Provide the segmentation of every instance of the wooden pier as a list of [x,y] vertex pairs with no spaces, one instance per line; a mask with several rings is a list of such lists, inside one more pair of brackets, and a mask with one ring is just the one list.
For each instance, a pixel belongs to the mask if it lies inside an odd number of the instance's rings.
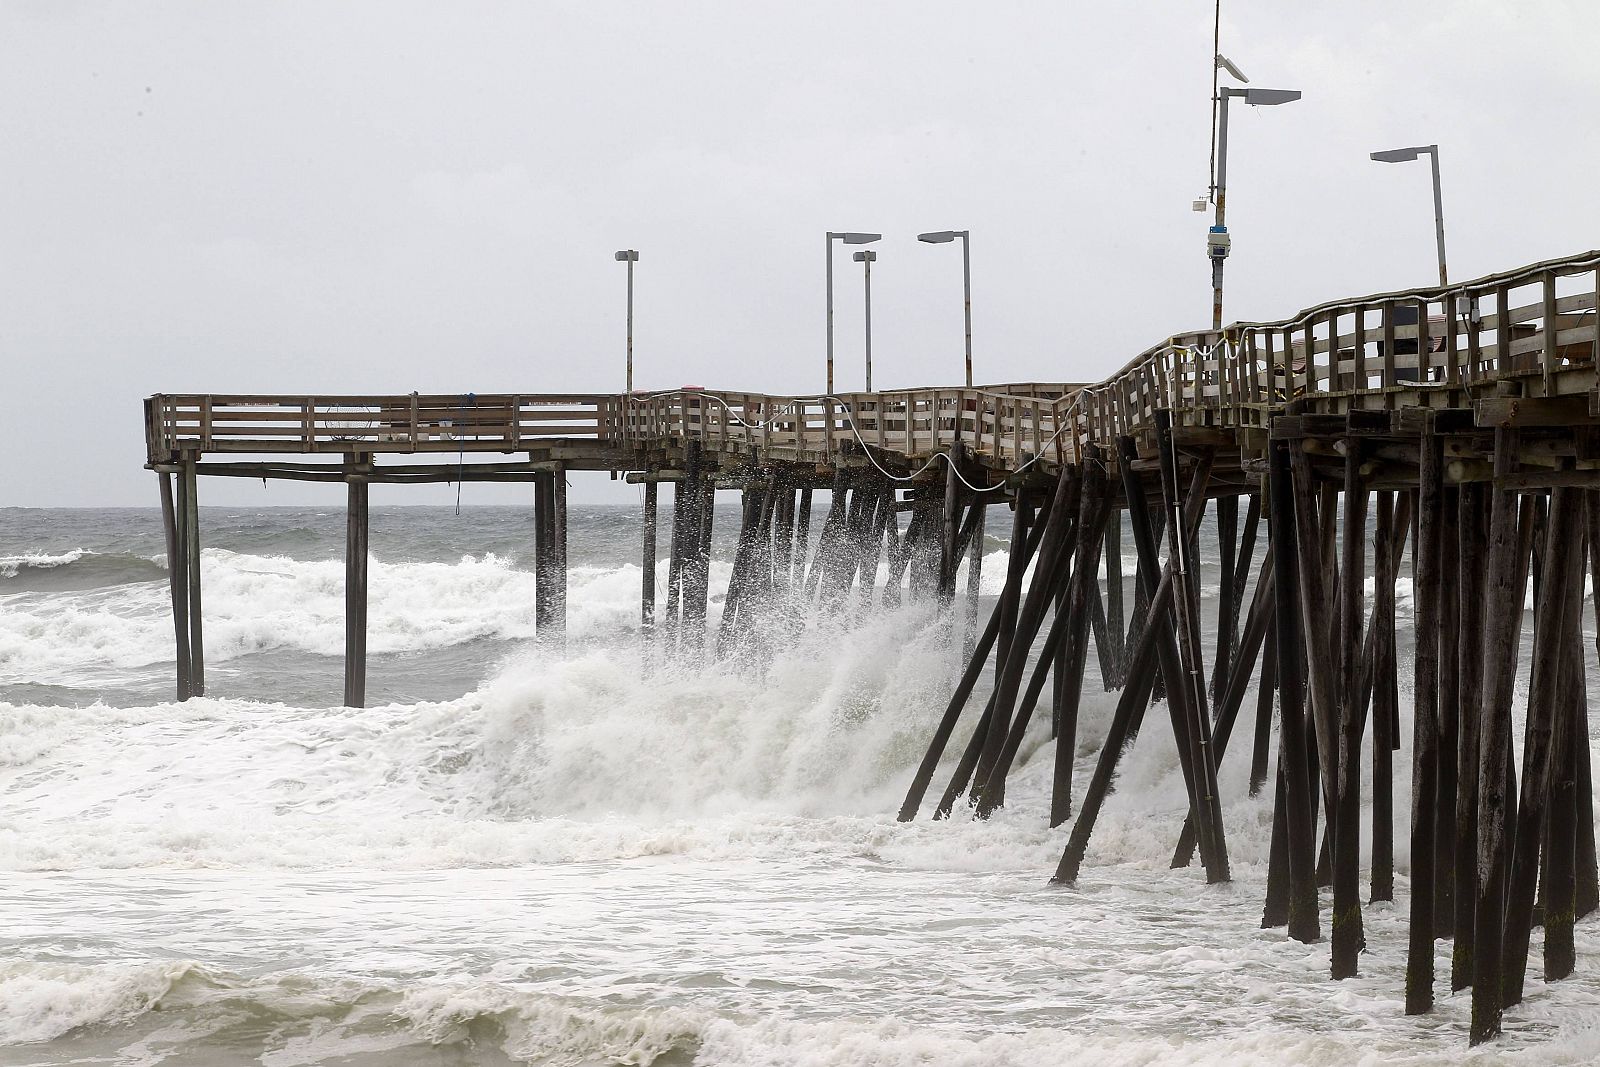
[[[960,559],[971,559],[965,607],[972,612],[989,506],[1009,504],[1012,553],[1004,587],[985,624],[968,623],[968,659],[899,813],[907,821],[922,813],[941,767],[952,771],[931,812],[949,818],[964,797],[979,819],[1000,808],[1021,741],[1048,690],[1055,747],[1051,825],[1072,824],[1054,880],[1078,881],[1096,820],[1151,703],[1164,702],[1188,795],[1188,818],[1174,829],[1174,868],[1198,858],[1213,883],[1231,876],[1217,772],[1230,744],[1250,761],[1251,792],[1271,788],[1275,817],[1262,923],[1308,943],[1328,934],[1332,978],[1359,973],[1363,900],[1393,899],[1393,754],[1400,746],[1395,586],[1410,565],[1415,627],[1410,908],[1406,1011],[1428,1012],[1441,985],[1472,990],[1471,1042],[1492,1038],[1523,993],[1532,926],[1542,925],[1545,980],[1573,972],[1573,922],[1599,907],[1582,613],[1585,575],[1600,576],[1600,338],[1596,329],[1600,251],[1471,281],[1318,305],[1288,319],[1170,337],[1096,384],[1035,384],[794,397],[692,390],[627,395],[151,396],[145,406],[149,467],[160,475],[176,636],[178,698],[205,693],[197,481],[201,475],[342,482],[349,487],[346,704],[364,702],[368,484],[375,482],[532,481],[539,631],[559,636],[566,611],[566,470],[607,470],[644,484],[641,629],[652,643],[706,655],[736,655],[762,619],[800,598],[892,606],[909,594],[953,605]],[[1119,701],[1083,797],[1072,796],[1078,718],[1089,647]],[[740,541],[717,635],[706,634],[712,505],[719,490],[742,493]],[[1197,530],[1212,508],[1221,586],[1213,614],[1201,611]],[[675,482],[666,595],[656,590],[657,483]],[[1514,680],[1523,663],[1529,683],[1521,758],[1514,758]],[[1121,561],[1126,530],[1137,557],[1129,612]],[[1362,751],[1371,751],[1371,827],[1363,826]],[[1453,940],[1452,974],[1434,975],[1434,943]],[[944,760],[964,716],[972,723],[958,761]],[[810,528],[816,492],[830,494],[817,538]],[[1249,730],[1239,721],[1253,679],[1258,693]],[[1365,893],[1360,862],[1362,833],[1372,834]],[[1525,628],[1523,602],[1531,582],[1536,610]]]

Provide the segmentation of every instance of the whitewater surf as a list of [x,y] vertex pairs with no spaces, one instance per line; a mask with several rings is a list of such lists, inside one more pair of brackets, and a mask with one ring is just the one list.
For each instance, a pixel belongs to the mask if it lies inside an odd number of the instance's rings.
[[[1400,834],[1397,902],[1367,907],[1368,945],[1357,980],[1328,984],[1326,949],[1258,929],[1271,825],[1270,796],[1249,798],[1242,747],[1222,763],[1221,783],[1235,882],[1208,888],[1200,869],[1166,869],[1187,801],[1170,738],[1148,728],[1129,753],[1074,890],[1046,884],[1067,834],[1046,828],[1050,774],[1048,715],[1036,720],[998,814],[898,824],[893,816],[960,665],[961,634],[931,605],[810,617],[772,637],[759,661],[665,662],[638,641],[637,508],[573,507],[568,640],[559,648],[535,636],[526,508],[374,510],[368,709],[336,708],[343,613],[340,515],[319,508],[205,509],[208,697],[172,701],[171,631],[159,520],[155,511],[0,511],[0,938],[0,1064],[713,1064],[1588,1063],[1600,1056],[1600,936],[1580,923],[1577,977],[1548,987],[1534,977],[1502,1043],[1463,1053],[1464,996],[1444,997],[1432,1016],[1401,1014],[1408,857]],[[1091,658],[1079,753],[1096,752],[1112,708]],[[714,548],[712,622],[732,563],[731,508]],[[984,578],[991,597],[1004,574],[1005,539],[991,538]],[[1397,789],[1396,825],[1408,824],[1407,796]]]

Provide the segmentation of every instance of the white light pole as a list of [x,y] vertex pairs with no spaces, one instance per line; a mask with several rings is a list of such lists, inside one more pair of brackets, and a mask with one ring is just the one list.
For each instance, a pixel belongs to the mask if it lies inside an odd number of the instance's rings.
[[1440,176],[1438,145],[1416,147],[1374,152],[1370,154],[1371,160],[1388,163],[1413,161],[1423,154],[1430,156],[1432,176],[1437,254],[1440,286],[1448,285]]
[[[1225,223],[1225,205],[1228,113],[1230,99],[1241,98],[1248,104],[1262,106],[1278,105],[1299,100],[1303,94],[1297,90],[1291,90],[1229,87],[1221,89],[1217,98],[1218,107],[1217,164],[1214,189],[1215,205],[1215,220],[1208,236],[1208,255],[1212,262],[1213,304],[1213,329],[1221,330],[1223,323],[1223,264],[1229,253],[1231,241]],[[1237,71],[1229,64],[1230,70]]]
[[865,392],[872,392],[872,364],[871,347],[872,339],[871,316],[871,264],[876,260],[876,253],[871,250],[862,250],[854,253],[852,257],[854,261],[864,263],[865,299]]
[[830,396],[834,390],[834,328],[832,262],[832,243],[837,239],[848,245],[860,245],[873,243],[881,239],[881,234],[853,232],[830,232],[826,232],[826,288],[827,310],[826,343],[826,391]]
[[632,395],[633,389],[633,325],[634,263],[638,261],[639,253],[632,249],[615,251],[614,260],[627,263],[626,314],[626,394]]
[[948,243],[959,237],[962,241],[963,257],[964,311],[965,321],[965,379],[967,388],[971,388],[973,384],[970,274],[969,231],[936,231],[918,235],[918,240],[925,243],[936,244]]

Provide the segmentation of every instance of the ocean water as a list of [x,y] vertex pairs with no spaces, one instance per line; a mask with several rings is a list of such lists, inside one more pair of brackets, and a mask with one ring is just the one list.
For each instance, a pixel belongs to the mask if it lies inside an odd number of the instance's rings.
[[[373,509],[368,709],[341,709],[343,515],[337,508],[202,509],[208,697],[172,701],[172,634],[158,514],[153,510],[0,511],[0,1064],[241,1064],[852,1065],[1592,1063],[1600,1059],[1600,923],[1579,924],[1577,975],[1547,987],[1534,972],[1499,1044],[1467,1052],[1467,997],[1442,991],[1434,1015],[1402,1015],[1410,751],[1396,753],[1397,903],[1370,905],[1360,978],[1328,982],[1328,950],[1259,929],[1271,803],[1247,796],[1247,746],[1235,745],[1220,773],[1234,882],[1209,888],[1200,869],[1167,870],[1185,799],[1164,714],[1151,712],[1099,823],[1077,888],[1047,885],[1068,831],[1045,827],[1052,746],[1041,714],[996,817],[896,824],[894,814],[959,667],[960,632],[928,605],[802,613],[752,657],[718,663],[644,654],[638,635],[638,509],[573,507],[568,640],[541,642],[534,628],[529,508]],[[1078,749],[1080,797],[1112,708],[1091,655]],[[735,510],[718,509],[712,626],[730,568]],[[999,588],[1007,549],[1002,535],[987,543],[984,605]],[[1401,581],[1401,631],[1409,627],[1408,583]]]

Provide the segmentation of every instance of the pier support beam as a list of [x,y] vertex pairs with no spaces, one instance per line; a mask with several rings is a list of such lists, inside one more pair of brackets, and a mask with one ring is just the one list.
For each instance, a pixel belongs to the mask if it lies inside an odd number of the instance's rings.
[[646,642],[650,641],[654,633],[656,601],[657,519],[658,483],[653,480],[644,483],[642,529],[641,586],[641,604],[640,631]]
[[535,475],[535,517],[536,627],[541,638],[563,636],[565,631],[567,570],[566,561],[566,493],[565,472],[559,469],[554,471],[542,471]]
[[1453,758],[1453,753],[1442,753],[1440,742],[1440,609],[1443,599],[1441,549],[1447,526],[1443,484],[1442,441],[1425,429],[1421,439],[1414,570],[1414,694],[1412,767],[1411,882],[1408,946],[1405,985],[1405,1010],[1408,1015],[1428,1013],[1434,1006],[1434,949],[1438,875],[1436,833],[1441,824],[1438,807],[1440,758]]
[[1519,530],[1516,494],[1500,485],[1516,471],[1517,430],[1503,427],[1496,429],[1494,469],[1497,481],[1490,498],[1489,544],[1482,664],[1482,702],[1477,765],[1479,814],[1475,845],[1478,868],[1472,977],[1473,987],[1469,1042],[1475,1045],[1500,1034],[1503,1004],[1505,909],[1510,838],[1507,823],[1509,795],[1506,770],[1510,761],[1512,699],[1515,679],[1516,645],[1521,625],[1524,591],[1522,561],[1518,558]]
[[163,471],[158,473],[165,539],[169,587],[175,633],[176,699],[181,702],[189,699],[191,692],[191,656],[189,644],[190,632],[188,613],[188,569],[185,549],[188,541],[181,525],[186,518],[178,507],[173,487],[174,475]]
[[344,706],[358,708],[365,707],[369,544],[368,499],[369,485],[360,469],[365,458],[357,454],[347,466],[347,515],[345,617]]
[[1287,879],[1287,929],[1290,937],[1307,944],[1321,939],[1315,871],[1315,784],[1311,777],[1305,694],[1304,652],[1301,628],[1306,617],[1302,599],[1301,571],[1308,566],[1321,568],[1318,556],[1302,559],[1301,546],[1316,539],[1300,535],[1289,443],[1273,441],[1269,453],[1269,527],[1274,556],[1276,644],[1280,732],[1278,774],[1280,779]]
[[[1552,490],[1543,559],[1544,567],[1536,594],[1535,639],[1529,686],[1521,788],[1514,833],[1510,844],[1512,861],[1508,870],[1503,941],[1503,1005],[1508,1006],[1522,1001],[1542,842],[1548,852],[1553,844],[1568,858],[1573,840],[1556,843],[1546,838],[1546,808],[1555,781],[1554,770],[1562,762],[1569,737],[1562,672],[1573,645],[1568,636],[1571,621],[1581,613],[1582,581],[1580,554],[1583,546],[1581,490],[1559,487]],[[1570,859],[1564,859],[1565,868],[1571,870]]]
[[1174,616],[1182,678],[1168,676],[1169,698],[1181,691],[1194,773],[1196,829],[1208,883],[1229,882],[1231,875],[1220,809],[1220,801],[1204,671],[1198,612],[1197,574],[1191,556],[1192,542],[1186,537],[1170,411],[1158,410],[1155,416],[1157,432],[1162,492],[1167,520],[1169,558],[1175,561]]
[[203,623],[201,547],[199,526],[196,461],[193,455],[186,455],[182,464],[179,500],[182,519],[181,533],[184,544],[183,552],[188,600],[187,611],[189,630],[188,646],[190,667],[189,674],[189,696],[204,696],[206,691]]

